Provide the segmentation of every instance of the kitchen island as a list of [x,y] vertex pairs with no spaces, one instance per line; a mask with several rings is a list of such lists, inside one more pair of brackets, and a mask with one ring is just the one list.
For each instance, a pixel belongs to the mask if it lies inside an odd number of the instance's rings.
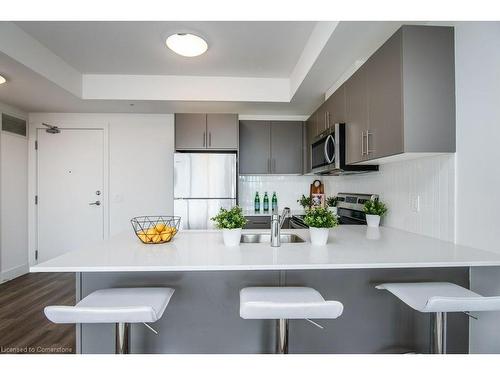
[[[74,251],[37,265],[31,267],[30,272],[116,272],[183,271],[290,270],[362,269],[454,267],[489,266],[500,266],[500,252],[481,250],[391,228],[368,228],[364,226],[344,225],[331,230],[328,244],[324,246],[312,246],[309,240],[309,231],[304,229],[292,230],[283,230],[282,233],[294,233],[306,240],[302,243],[284,243],[278,248],[271,247],[269,243],[243,243],[233,248],[224,246],[220,231],[187,230],[179,232],[172,242],[164,244],[142,244],[132,231],[128,231],[101,242],[92,247]],[[245,230],[244,233],[262,233],[262,230]]]
[[[403,348],[425,352],[428,344],[428,316],[413,311],[387,293],[375,290],[374,285],[384,281],[449,281],[468,287],[469,267],[500,266],[500,253],[467,247],[391,228],[370,229],[364,226],[345,225],[332,230],[327,246],[318,247],[310,245],[308,230],[283,230],[282,233],[294,233],[305,239],[304,243],[284,243],[277,249],[267,244],[245,244],[232,248],[225,247],[219,231],[180,231],[171,243],[159,245],[144,245],[130,232],[125,232],[88,248],[75,251],[32,267],[30,272],[76,272],[77,299],[98,289],[125,286],[169,286],[177,290],[163,318],[154,325],[161,333],[157,336],[139,324],[133,325],[131,351],[141,353],[268,353],[273,351],[274,325],[272,321],[244,320],[239,317],[239,290],[245,286],[268,285],[302,285],[314,287],[327,299],[337,299],[345,305],[344,314],[337,320],[320,322],[326,329],[319,330],[306,321],[291,321],[290,353],[370,353],[399,351]],[[82,353],[111,353],[114,349],[113,324],[84,324],[77,328],[77,348]],[[468,347],[468,318],[463,314],[449,314],[449,352],[465,353]]]

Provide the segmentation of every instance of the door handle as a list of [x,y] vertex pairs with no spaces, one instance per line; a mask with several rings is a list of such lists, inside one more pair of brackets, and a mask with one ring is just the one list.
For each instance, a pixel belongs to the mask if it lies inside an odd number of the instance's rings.
[[206,134],[207,133],[203,132],[203,147],[206,147]]
[[98,199],[97,201],[89,203],[89,205],[93,205],[100,206],[101,204],[101,203]]
[[211,147],[211,132],[209,132],[209,147]]

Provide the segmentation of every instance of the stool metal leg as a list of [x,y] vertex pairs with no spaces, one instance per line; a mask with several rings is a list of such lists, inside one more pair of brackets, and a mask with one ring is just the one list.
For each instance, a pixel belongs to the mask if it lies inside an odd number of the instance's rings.
[[278,319],[277,322],[276,332],[277,338],[277,346],[276,350],[277,354],[288,354],[288,347],[289,325],[289,320],[287,319]]
[[130,325],[130,323],[116,323],[116,331],[115,354],[128,354],[129,352]]
[[437,312],[432,315],[432,322],[431,320],[432,330],[431,334],[432,338],[432,354],[446,354],[447,326],[447,312]]

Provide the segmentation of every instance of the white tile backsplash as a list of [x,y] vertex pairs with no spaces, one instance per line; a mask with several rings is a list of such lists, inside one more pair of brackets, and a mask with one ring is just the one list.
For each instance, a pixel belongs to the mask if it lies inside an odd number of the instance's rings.
[[314,179],[321,179],[325,185],[325,194],[334,195],[340,192],[367,193],[379,194],[382,200],[387,203],[389,210],[387,215],[383,220],[383,225],[401,229],[446,240],[453,241],[454,235],[455,158],[454,154],[448,154],[385,164],[380,166],[380,172],[360,175],[319,177],[313,176],[239,176],[239,204],[245,209],[252,209],[256,190],[263,196],[265,190],[271,196],[273,191],[277,191],[279,207],[288,206],[293,209],[300,209],[296,201],[302,194],[309,195],[309,187]]
[[271,196],[275,190],[278,198],[278,204],[279,208],[288,207],[293,210],[297,210],[301,208],[296,200],[303,194],[307,196],[309,193],[310,185],[315,178],[314,176],[239,176],[239,205],[245,210],[252,210],[254,207],[255,192],[259,192],[262,206],[264,193],[267,191],[271,205]]

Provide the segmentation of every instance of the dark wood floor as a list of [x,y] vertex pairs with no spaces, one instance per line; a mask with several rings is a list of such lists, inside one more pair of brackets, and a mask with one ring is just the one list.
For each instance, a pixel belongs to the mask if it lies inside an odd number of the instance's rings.
[[43,312],[44,307],[48,305],[75,305],[75,275],[71,273],[36,273],[24,275],[0,285],[0,353],[75,353],[75,326],[71,324],[53,324],[45,316]]

